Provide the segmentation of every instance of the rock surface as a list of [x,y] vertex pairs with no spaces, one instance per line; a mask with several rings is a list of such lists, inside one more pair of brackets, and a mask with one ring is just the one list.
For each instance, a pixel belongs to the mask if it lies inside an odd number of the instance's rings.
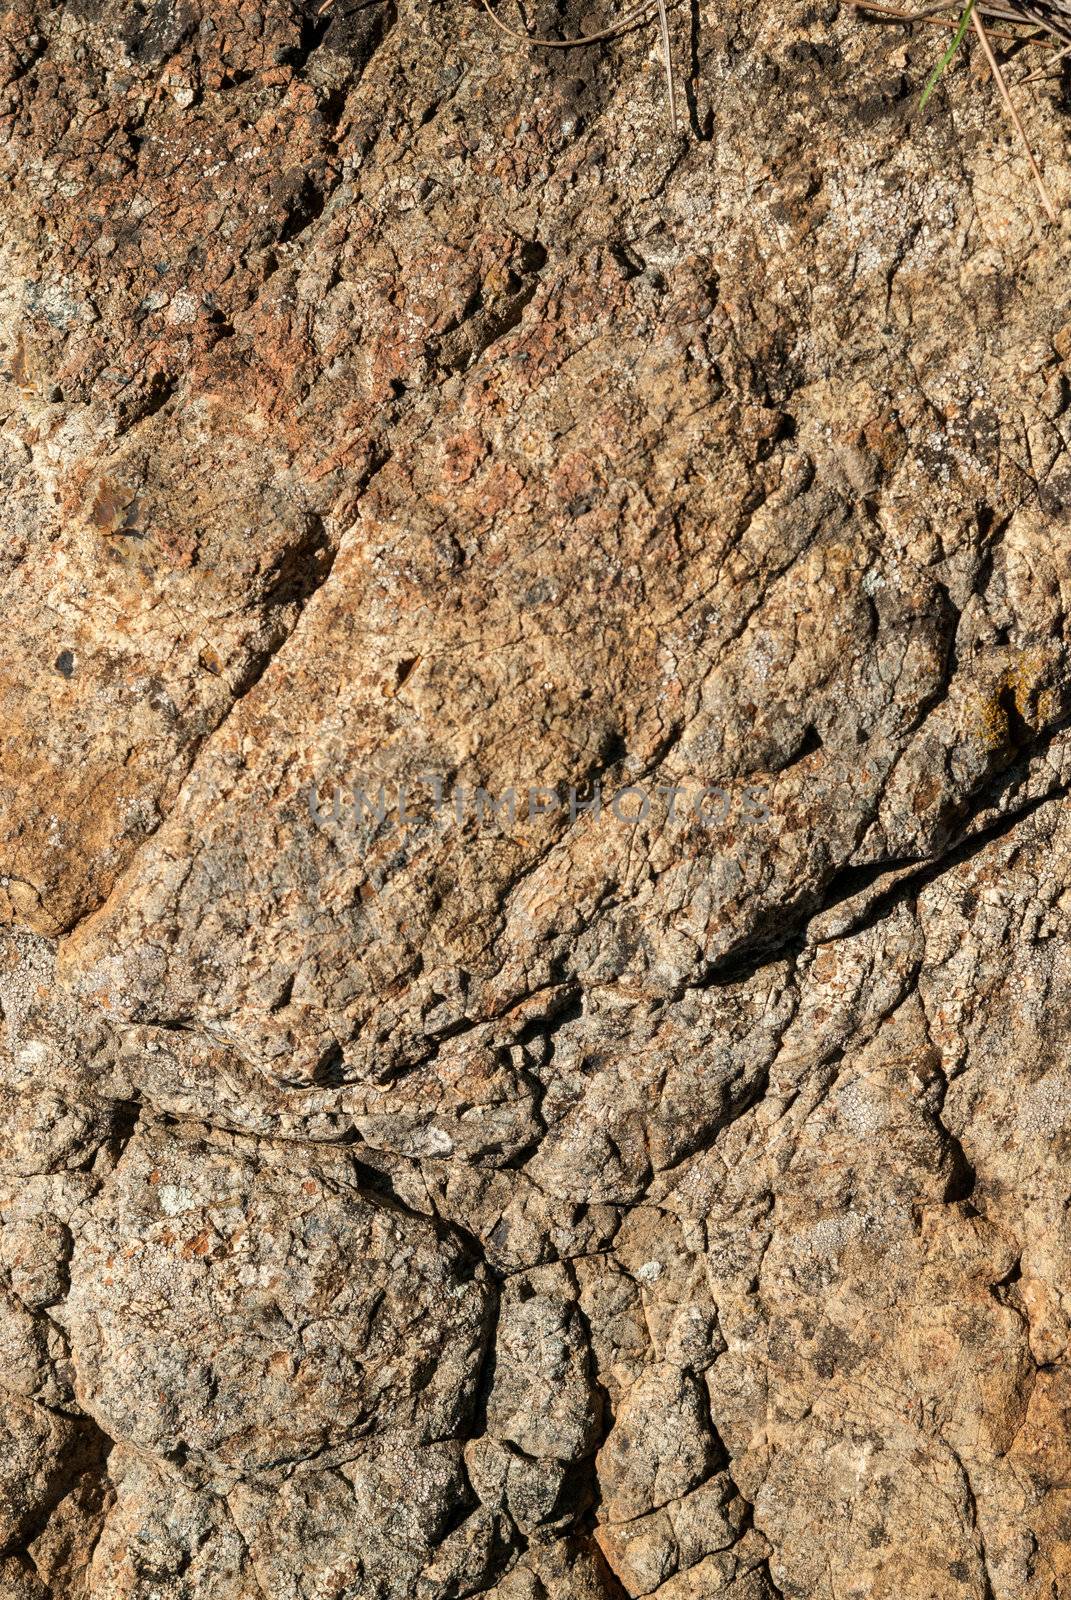
[[[0,0],[0,283],[3,650],[0,691],[0,1588],[1,1600],[776,1600],[1055,1600],[1071,1594],[1071,1070],[1071,678],[1067,650],[1071,593],[1071,238],[1040,230],[1025,166],[977,60],[957,61],[921,117],[915,109],[936,41],[826,3],[675,7],[671,27],[687,127],[670,135],[654,28],[577,52],[519,52],[460,0],[77,0]],[[1046,85],[1018,96],[1054,196],[1071,201],[1061,93]],[[607,15],[538,0],[533,30],[592,31]]]

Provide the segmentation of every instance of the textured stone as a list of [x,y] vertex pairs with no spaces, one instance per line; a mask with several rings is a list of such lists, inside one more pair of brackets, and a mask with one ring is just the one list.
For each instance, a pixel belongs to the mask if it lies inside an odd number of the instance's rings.
[[353,1445],[377,1430],[410,1427],[420,1439],[448,1438],[464,1425],[482,1365],[488,1293],[473,1264],[427,1223],[362,1198],[347,1159],[317,1167],[268,1149],[262,1159],[180,1135],[149,1138],[136,1135],[76,1235],[64,1318],[70,1337],[78,1400],[108,1434],[170,1459],[191,1459],[253,1475]]
[[[0,675],[0,1582],[2,1600],[713,1600],[1058,1600],[1070,1590],[1071,1247],[1067,1230],[1071,674],[1069,234],[1040,228],[1023,159],[967,47],[917,114],[939,37],[832,5],[669,8],[684,130],[670,136],[654,24],[577,52],[515,50],[468,1],[316,0],[0,0],[0,466],[5,647]],[[1062,96],[1047,85],[1013,90],[1058,202],[1071,198]],[[525,18],[538,33],[596,31],[609,16],[541,2]]]

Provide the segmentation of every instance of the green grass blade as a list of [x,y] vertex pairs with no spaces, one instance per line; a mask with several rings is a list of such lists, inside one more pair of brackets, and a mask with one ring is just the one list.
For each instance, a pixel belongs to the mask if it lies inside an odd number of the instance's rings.
[[927,81],[920,99],[918,110],[922,111],[939,80],[951,61],[966,33],[976,0],[969,0],[950,45],[934,67]]

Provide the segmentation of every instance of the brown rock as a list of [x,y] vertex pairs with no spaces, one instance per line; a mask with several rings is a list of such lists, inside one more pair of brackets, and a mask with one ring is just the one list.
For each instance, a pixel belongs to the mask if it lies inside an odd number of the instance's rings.
[[[1039,229],[1023,160],[979,74],[950,67],[922,118],[914,111],[937,41],[844,8],[741,4],[669,17],[683,128],[670,136],[652,24],[578,51],[515,50],[476,6],[269,0],[27,0],[0,10],[0,465],[5,642],[0,685],[0,1595],[23,1600],[621,1600],[1054,1600],[1071,1590],[1068,982],[1071,746],[1068,236]],[[1061,99],[1044,85],[1014,90],[1057,201],[1071,194]],[[598,31],[608,18],[538,6],[524,21],[540,34]]]

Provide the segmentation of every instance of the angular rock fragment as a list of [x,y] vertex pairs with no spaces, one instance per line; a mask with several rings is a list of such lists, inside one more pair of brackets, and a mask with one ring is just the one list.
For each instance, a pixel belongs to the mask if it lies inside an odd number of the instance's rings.
[[269,1147],[259,1156],[206,1143],[194,1134],[162,1131],[135,1136],[95,1202],[79,1220],[71,1262],[71,1287],[64,1309],[79,1402],[108,1434],[166,1459],[229,1475],[277,1474],[304,1460],[352,1454],[382,1429],[408,1430],[421,1441],[448,1440],[465,1427],[478,1381],[488,1332],[489,1290],[480,1268],[429,1224],[364,1198],[345,1157],[317,1168]]

